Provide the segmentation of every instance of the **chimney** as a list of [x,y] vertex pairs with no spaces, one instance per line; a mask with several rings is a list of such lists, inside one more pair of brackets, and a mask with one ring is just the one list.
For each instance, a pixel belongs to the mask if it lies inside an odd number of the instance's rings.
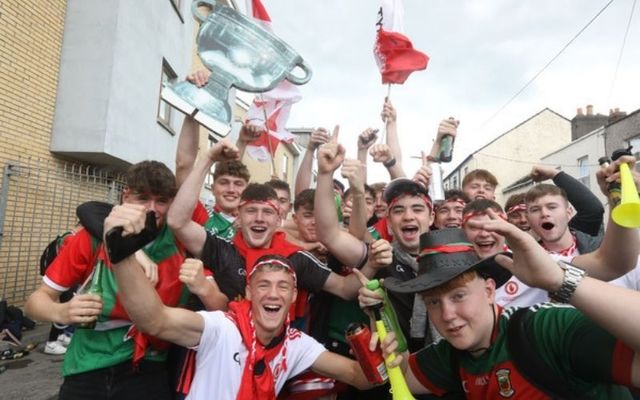
[[592,116],[593,114],[593,105],[587,105],[586,108],[586,113],[587,111],[586,115],[588,116]]
[[607,123],[610,124],[622,119],[627,116],[626,112],[622,111],[617,107],[613,108],[615,109],[610,110],[610,114],[609,114]]
[[583,110],[580,106],[579,108],[577,108],[576,116],[581,116],[585,115],[583,114]]

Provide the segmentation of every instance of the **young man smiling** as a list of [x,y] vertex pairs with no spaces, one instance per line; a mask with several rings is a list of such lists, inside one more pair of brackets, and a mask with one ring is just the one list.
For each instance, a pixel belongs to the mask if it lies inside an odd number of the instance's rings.
[[[297,294],[296,274],[288,259],[276,256],[267,255],[256,260],[247,279],[245,300],[231,303],[228,312],[197,312],[163,306],[154,294],[151,287],[138,272],[136,258],[128,257],[115,267],[115,275],[122,292],[123,301],[127,310],[140,329],[156,336],[183,346],[197,348],[195,376],[187,399],[199,400],[213,398],[225,400],[275,399],[287,379],[296,375],[310,367],[319,374],[341,380],[361,388],[370,387],[358,363],[327,351],[324,347],[308,336],[289,325],[289,309],[295,302]],[[127,217],[131,223],[123,226],[118,220],[107,221],[106,229],[122,225],[130,235],[138,232],[134,229],[129,230],[128,226],[136,226],[135,217]],[[197,260],[189,259],[186,263],[202,263]]]
[[[433,219],[431,200],[425,188],[417,182],[404,178],[398,178],[389,183],[384,192],[384,198],[388,205],[386,220],[394,239],[392,262],[379,272],[376,277],[381,278],[392,276],[407,280],[414,278],[417,271],[415,257],[419,252],[419,235],[428,231]],[[315,206],[317,233],[319,239],[336,258],[343,261],[357,255],[363,242],[347,232],[340,229],[334,205],[331,184],[334,172],[343,164],[352,164],[351,160],[345,160],[345,148],[337,142],[337,138],[334,134],[330,142],[321,146],[318,153],[318,175]],[[425,317],[424,305],[414,301],[415,296],[392,293],[390,299],[398,315],[399,323],[405,336],[409,338],[409,343],[412,349],[419,348],[428,336]],[[352,186],[362,196],[364,192],[364,181],[360,180],[360,187]]]
[[[513,251],[513,260],[503,255],[479,261],[458,230],[441,230],[423,235],[419,277],[406,283],[389,278],[385,283],[388,290],[420,294],[426,304],[430,319],[445,339],[409,356],[406,352],[393,362],[403,368],[410,391],[416,394],[457,395],[472,399],[544,399],[558,395],[558,389],[574,398],[613,399],[632,399],[625,386],[639,387],[640,383],[640,329],[640,293],[625,290],[584,275],[584,271],[566,264],[558,264],[528,235],[489,210],[490,220],[471,224],[507,237]],[[555,300],[575,307],[548,304],[519,311],[515,319],[515,308],[503,309],[495,305],[495,289],[506,282],[509,271],[531,286],[548,291]],[[507,347],[514,334],[510,328],[510,323],[521,324],[520,338],[524,338],[540,357],[544,370],[562,378],[562,387],[551,387],[550,382],[538,379],[545,371],[536,370],[535,376],[521,372],[528,366],[512,361],[524,349]],[[360,299],[364,307],[380,300],[362,289]],[[397,345],[392,334],[383,343],[383,351],[387,354],[394,351]],[[638,251],[638,239],[636,231],[634,250]]]

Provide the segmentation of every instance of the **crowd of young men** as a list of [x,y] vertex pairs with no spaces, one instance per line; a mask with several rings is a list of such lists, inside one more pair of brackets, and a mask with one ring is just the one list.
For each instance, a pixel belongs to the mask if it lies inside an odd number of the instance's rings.
[[[610,221],[603,228],[604,207],[587,188],[566,173],[547,166],[535,165],[530,176],[538,182],[552,179],[508,200],[504,209],[494,200],[498,180],[488,170],[473,170],[464,177],[461,190],[448,190],[443,199],[432,199],[428,189],[431,177],[430,162],[436,162],[442,135],[456,135],[459,121],[449,117],[439,125],[434,145],[411,179],[404,172],[398,137],[396,109],[386,99],[381,115],[386,127],[386,143],[377,143],[376,131],[368,129],[358,136],[358,157],[350,160],[339,138],[339,130],[315,129],[298,170],[293,193],[284,181],[254,182],[241,160],[244,147],[260,133],[260,126],[244,125],[236,146],[224,140],[198,155],[198,124],[187,116],[180,135],[176,157],[176,176],[163,164],[148,160],[130,167],[120,206],[92,202],[79,207],[81,228],[72,235],[46,273],[43,283],[27,301],[26,310],[33,318],[67,325],[97,321],[95,329],[77,329],[65,358],[60,399],[207,398],[231,399],[278,398],[391,399],[388,384],[377,387],[368,382],[349,349],[344,330],[352,322],[369,322],[368,308],[382,299],[363,286],[369,278],[383,279],[400,327],[381,344],[386,355],[393,351],[416,398],[447,395],[471,398],[631,398],[627,388],[639,385],[640,328],[634,314],[640,302],[640,278],[636,271],[640,244],[637,229],[623,228]],[[78,293],[67,303],[58,303],[61,292],[97,280],[93,271],[101,271],[102,295]],[[388,169],[389,183],[367,184],[367,156]],[[607,183],[618,178],[617,165],[636,162],[632,157],[624,157],[597,175],[602,191],[608,196]],[[212,167],[214,206],[208,208],[199,200],[199,192]],[[188,78],[198,85],[206,84],[207,74],[195,73]],[[551,371],[566,381],[564,388],[539,370]],[[314,157],[318,160],[316,189],[310,188]],[[171,343],[190,350],[173,350],[177,356],[166,358]],[[348,186],[346,192],[334,175],[339,169]],[[523,367],[523,358],[537,367]],[[529,354],[513,349],[527,346]]]

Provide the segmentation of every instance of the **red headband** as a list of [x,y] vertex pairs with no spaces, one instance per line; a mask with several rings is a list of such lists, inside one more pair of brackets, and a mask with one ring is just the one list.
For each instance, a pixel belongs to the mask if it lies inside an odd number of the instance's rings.
[[279,213],[279,207],[277,204],[270,200],[263,200],[265,201],[259,200],[246,200],[240,202],[238,208],[240,208],[248,204],[254,204],[252,203],[260,204],[264,204],[269,206],[273,208],[276,212],[277,213]]
[[447,203],[456,203],[462,206],[462,207],[466,206],[466,202],[463,200],[459,198],[451,198],[449,199],[445,199],[439,206],[435,206],[435,210],[436,210],[444,204]]
[[[409,193],[405,193],[398,196],[391,201],[387,208],[387,213],[389,214],[390,213],[393,206],[398,201],[403,197],[407,195],[411,195]],[[433,205],[429,197],[425,195],[421,194],[417,194],[414,196],[417,196],[424,200],[428,208],[432,211],[433,211]]]
[[[474,217],[479,216],[487,215],[488,214],[484,211],[477,212],[473,211],[469,212],[463,216],[462,222],[462,226],[464,226],[468,220]],[[497,213],[499,217],[505,220],[507,219],[505,214],[501,212]]]
[[506,213],[508,215],[518,211],[527,211],[527,207],[526,204],[522,203],[518,204],[517,204],[509,208]]
[[292,275],[294,287],[297,287],[297,277],[296,273],[290,265],[279,260],[275,259],[268,259],[255,264],[251,272],[248,277],[247,281],[250,281],[251,278],[260,266],[269,264],[270,265],[276,264],[285,268],[288,273]]

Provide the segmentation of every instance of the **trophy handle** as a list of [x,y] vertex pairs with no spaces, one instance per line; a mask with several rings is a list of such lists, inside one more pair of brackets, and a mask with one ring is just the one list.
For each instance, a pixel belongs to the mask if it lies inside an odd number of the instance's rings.
[[217,0],[194,0],[191,7],[192,14],[195,19],[201,24],[205,22],[206,18],[197,8],[201,6],[206,6],[210,8],[212,12],[215,8]]
[[312,76],[312,72],[310,66],[303,59],[302,61],[295,65],[300,68],[304,73],[303,77],[299,77],[295,75],[291,71],[286,74],[285,78],[292,83],[297,85],[301,85],[305,84],[310,80]]

